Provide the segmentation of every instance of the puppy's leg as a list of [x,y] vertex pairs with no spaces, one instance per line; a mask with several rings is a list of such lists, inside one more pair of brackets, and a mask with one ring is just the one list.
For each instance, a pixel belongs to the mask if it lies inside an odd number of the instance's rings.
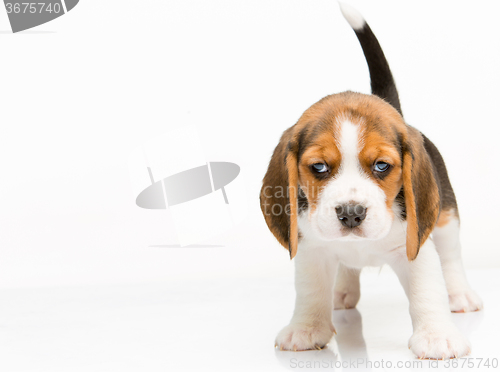
[[467,281],[461,255],[461,248],[459,238],[459,220],[453,210],[442,212],[437,225],[433,231],[433,240],[440,258],[443,272],[448,292],[450,307],[452,312],[467,312],[480,310],[483,306],[481,298],[472,290]]
[[439,359],[465,356],[471,351],[467,340],[452,322],[445,283],[442,272],[439,257],[431,239],[427,239],[415,260],[408,263],[405,252],[400,252],[400,257],[390,264],[397,274],[408,296],[413,327],[413,334],[409,341],[409,348],[420,358]]
[[360,279],[359,279],[361,270],[347,267],[341,263],[339,263],[338,272],[334,287],[334,309],[348,309],[355,308],[360,298]]
[[280,331],[276,339],[276,346],[284,350],[303,350],[323,348],[331,339],[335,331],[332,321],[333,309],[333,285],[338,261],[328,256],[326,250],[320,248],[308,250],[299,247],[295,263],[295,275],[296,301],[294,313],[289,325]]

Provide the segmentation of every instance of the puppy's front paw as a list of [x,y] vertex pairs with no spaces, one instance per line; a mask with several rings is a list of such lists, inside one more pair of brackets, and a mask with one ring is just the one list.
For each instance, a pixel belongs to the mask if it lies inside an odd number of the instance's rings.
[[452,322],[451,324],[439,324],[426,326],[419,330],[415,331],[409,341],[409,347],[416,356],[421,359],[441,359],[460,358],[470,353],[470,345],[466,338],[462,335]]
[[481,310],[483,307],[483,303],[480,297],[471,289],[467,287],[467,289],[460,291],[449,293],[449,300],[450,308],[452,312],[469,312]]
[[328,343],[336,332],[333,324],[329,323],[316,326],[311,326],[299,323],[291,323],[280,331],[276,339],[276,346],[281,350],[287,350],[300,351],[316,349],[321,349]]

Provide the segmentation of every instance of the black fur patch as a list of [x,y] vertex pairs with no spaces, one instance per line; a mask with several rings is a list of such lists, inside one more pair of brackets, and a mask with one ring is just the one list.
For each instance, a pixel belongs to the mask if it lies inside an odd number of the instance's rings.
[[390,104],[402,115],[402,111],[396,86],[388,63],[381,47],[377,39],[367,23],[363,28],[355,31],[357,37],[363,50],[369,68],[372,93],[378,96],[386,101]]
[[458,211],[456,199],[453,189],[450,182],[445,164],[443,159],[441,155],[436,147],[426,136],[422,134],[424,141],[424,147],[428,154],[430,158],[434,169],[434,173],[437,181],[441,203],[441,209],[446,210],[455,209],[458,216]]
[[298,213],[300,214],[308,210],[308,201],[306,196],[303,190],[299,187],[298,198]]

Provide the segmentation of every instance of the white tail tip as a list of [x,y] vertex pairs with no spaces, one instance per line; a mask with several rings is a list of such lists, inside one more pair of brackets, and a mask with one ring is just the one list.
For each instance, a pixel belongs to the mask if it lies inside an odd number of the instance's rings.
[[339,5],[342,13],[344,17],[348,22],[353,29],[355,30],[359,30],[363,28],[366,23],[365,19],[363,17],[356,9],[349,5],[341,2],[339,2]]

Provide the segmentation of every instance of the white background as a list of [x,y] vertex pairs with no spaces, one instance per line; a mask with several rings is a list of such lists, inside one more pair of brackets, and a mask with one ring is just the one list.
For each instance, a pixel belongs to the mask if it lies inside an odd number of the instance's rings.
[[[267,281],[273,286],[285,279],[288,292],[294,271],[287,252],[273,239],[260,213],[258,193],[270,156],[282,132],[297,121],[303,111],[323,96],[349,89],[369,93],[369,73],[357,39],[340,12],[336,1],[184,1],[82,1],[67,15],[22,34],[11,34],[6,12],[0,10],[0,284],[6,299],[16,299],[16,293],[41,293],[35,289],[73,293],[69,288],[106,288],[110,285],[143,285],[170,296],[172,287],[181,292],[184,284]],[[363,13],[382,45],[398,85],[405,120],[422,131],[436,144],[444,157],[458,199],[461,216],[463,253],[466,269],[488,274],[486,278],[498,283],[500,262],[499,230],[498,161],[500,58],[498,20],[499,5],[494,1],[349,1]],[[127,166],[129,152],[149,139],[188,123],[198,125],[208,161],[231,161],[240,165],[250,207],[245,221],[229,233],[205,243],[222,247],[182,249],[153,246],[177,244],[169,212],[142,210],[135,206]],[[286,304],[287,319],[269,323],[271,339],[290,316],[292,303]],[[271,295],[265,307],[274,314],[275,304]],[[208,319],[200,328],[213,326]],[[229,343],[237,342],[236,330]],[[217,358],[216,351],[206,358]]]

